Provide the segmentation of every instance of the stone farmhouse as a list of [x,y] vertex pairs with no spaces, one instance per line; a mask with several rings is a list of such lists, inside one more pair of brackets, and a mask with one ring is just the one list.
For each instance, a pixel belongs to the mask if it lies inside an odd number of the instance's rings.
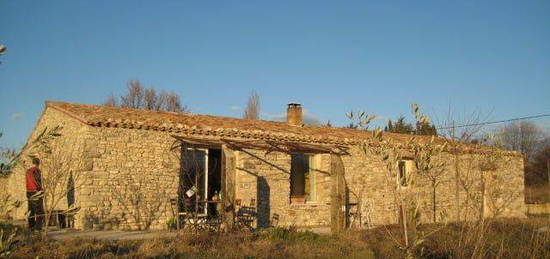
[[[335,230],[348,226],[370,227],[398,222],[400,213],[391,192],[413,190],[420,194],[421,220],[430,221],[432,208],[429,182],[418,177],[412,186],[404,186],[400,179],[414,174],[415,166],[405,155],[398,165],[397,174],[389,176],[386,166],[379,157],[367,155],[356,144],[372,136],[371,132],[354,129],[304,125],[302,121],[302,106],[293,102],[287,106],[287,122],[240,119],[205,115],[173,113],[48,101],[29,139],[31,141],[47,128],[61,127],[61,135],[54,140],[53,154],[68,157],[67,168],[74,175],[72,195],[57,206],[62,210],[71,204],[79,209],[74,218],[74,227],[78,229],[102,228],[107,229],[167,228],[167,222],[188,210],[208,215],[222,215],[229,225],[244,207],[254,211],[253,227],[281,226],[314,227],[332,226]],[[485,155],[484,147],[453,143],[455,154],[449,148],[436,157],[441,161],[447,161],[441,181],[437,188],[437,219],[441,221],[491,216],[490,203],[484,195],[493,186],[508,196],[495,198],[504,204],[497,215],[505,217],[525,217],[523,157],[511,152],[503,152],[505,158],[486,174],[481,168]],[[24,147],[21,163],[5,181],[3,191],[22,201],[26,200],[24,170],[30,164],[27,159],[33,154]],[[383,138],[390,138],[396,143],[405,143],[411,135],[385,133]],[[21,219],[25,217],[26,205],[14,211],[12,217]],[[460,174],[455,170],[460,166]],[[43,177],[48,177],[46,170]]]

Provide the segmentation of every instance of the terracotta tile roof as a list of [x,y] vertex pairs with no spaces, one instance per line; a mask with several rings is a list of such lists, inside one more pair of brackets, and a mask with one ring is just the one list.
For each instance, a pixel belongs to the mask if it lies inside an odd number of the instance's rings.
[[[114,107],[47,101],[46,106],[59,110],[80,121],[89,125],[99,127],[113,127],[165,131],[184,134],[261,139],[279,141],[292,141],[296,142],[330,144],[349,145],[356,144],[358,140],[364,139],[371,136],[371,132],[346,128],[338,128],[322,126],[314,126],[306,125],[302,127],[291,126],[284,122],[279,122],[259,120],[251,120],[218,116],[191,114],[181,114],[169,112],[162,112]],[[411,136],[404,134],[384,133],[385,136],[405,141]]]
[[[279,122],[259,120],[251,120],[217,116],[193,114],[189,113],[185,114],[103,106],[47,101],[46,106],[60,111],[86,124],[96,127],[110,127],[151,130],[172,132],[178,134],[231,138],[257,139],[275,141],[310,143],[340,145],[346,146],[356,144],[362,140],[372,136],[372,132],[356,129],[306,125],[301,127],[289,125],[285,122]],[[391,138],[399,142],[406,142],[411,136],[407,134],[384,133],[384,137]],[[460,144],[462,152],[480,152],[479,146]],[[432,137],[426,136],[415,136],[424,141]],[[438,136],[437,141],[441,142],[446,141]]]

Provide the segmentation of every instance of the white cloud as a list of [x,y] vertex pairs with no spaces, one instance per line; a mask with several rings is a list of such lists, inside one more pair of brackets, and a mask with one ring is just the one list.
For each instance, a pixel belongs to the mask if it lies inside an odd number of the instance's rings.
[[16,112],[12,114],[11,113],[10,118],[12,120],[18,120],[22,117],[23,113],[21,112]]
[[321,125],[326,124],[316,115],[311,113],[306,110],[304,110],[304,124],[311,125]]
[[[311,113],[307,110],[303,108],[303,118],[304,124],[309,125],[325,125],[326,123],[321,120],[317,115]],[[263,117],[267,120],[272,121],[286,121],[286,113],[275,114],[263,113],[262,111],[261,116]]]

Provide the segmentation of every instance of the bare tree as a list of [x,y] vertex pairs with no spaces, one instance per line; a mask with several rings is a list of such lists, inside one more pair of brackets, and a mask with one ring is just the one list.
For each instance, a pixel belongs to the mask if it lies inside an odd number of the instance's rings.
[[[51,148],[49,147],[49,143],[59,136],[60,127],[54,127],[51,129],[46,128],[36,137],[27,143],[23,149],[27,153],[31,154],[40,152],[51,153]],[[22,158],[22,152],[18,152],[12,149],[8,149],[0,148],[0,177],[6,177],[10,175],[16,167],[25,168],[26,166]],[[0,197],[0,217],[7,216],[12,210],[21,206],[22,202],[23,201],[14,199],[10,194],[2,194]],[[30,214],[27,211],[27,216]],[[0,138],[2,135],[0,132]]]
[[182,113],[187,111],[187,107],[183,106],[182,105],[181,100],[179,95],[174,92],[170,92],[170,93],[165,94],[165,104],[164,108],[161,108],[161,110],[172,112]]
[[[61,210],[67,212],[72,211],[77,209],[74,204],[70,204],[69,197],[73,191],[82,185],[81,177],[84,166],[83,160],[74,156],[73,152],[67,152],[67,147],[63,146],[55,146],[51,153],[42,155],[41,163],[43,175],[42,179],[43,195],[43,201],[45,213],[44,223],[45,223],[44,233],[47,235],[49,223],[55,210]],[[62,205],[63,202],[67,202],[67,206]]]
[[499,143],[495,144],[497,145],[487,146],[481,160],[478,165],[479,169],[481,186],[481,194],[483,202],[481,202],[480,214],[482,218],[486,213],[484,212],[488,211],[492,217],[496,217],[502,214],[505,209],[509,207],[511,203],[519,197],[522,193],[514,191],[517,187],[509,181],[509,174],[506,174],[499,170],[499,168],[510,168],[511,159],[500,147]]
[[130,80],[127,85],[127,93],[123,96],[121,96],[121,102],[120,106],[123,107],[127,108],[142,109],[143,107],[143,100],[145,92],[145,90],[142,86],[140,82],[137,80]]
[[[77,210],[68,203],[66,207],[61,205],[62,201],[68,201],[68,195],[77,188],[83,182],[79,179],[84,166],[84,160],[75,153],[77,143],[73,143],[69,140],[61,143],[63,137],[61,133],[63,127],[57,126],[50,128],[45,128],[32,140],[27,143],[23,150],[29,157],[39,157],[41,162],[42,179],[41,177],[42,190],[29,199],[42,199],[44,210],[44,219],[45,223],[44,234],[47,235],[48,231],[48,226],[54,211],[60,209],[67,214]],[[25,159],[21,159],[21,153],[18,153],[14,159],[17,161],[17,165],[26,168]]]
[[432,221],[436,223],[437,217],[436,218],[437,209],[436,190],[438,186],[442,181],[441,179],[446,171],[444,169],[446,165],[445,160],[436,161],[435,157],[441,154],[446,147],[446,143],[439,145],[434,143],[434,137],[432,136],[431,140],[426,143],[421,143],[417,141],[411,141],[411,146],[413,150],[413,159],[419,176],[425,178],[430,182],[432,194]]
[[[398,167],[399,163],[403,158],[403,147],[389,138],[384,138],[381,129],[375,129],[372,134],[372,138],[360,143],[360,148],[364,155],[378,158],[382,161],[386,168],[385,177],[386,183],[384,184],[386,191],[392,194],[393,198],[393,205],[397,212],[397,220],[403,231],[401,237],[395,236],[386,228],[387,233],[393,242],[401,248],[406,258],[414,258],[414,251],[426,236],[418,238],[416,234],[416,229],[419,224],[419,218],[417,197],[416,193],[403,189],[396,179],[399,177]],[[402,182],[408,186],[412,186],[414,175],[410,175]],[[408,146],[413,139],[410,139],[407,144]]]
[[541,142],[541,146],[538,150],[533,156],[532,161],[529,165],[527,165],[526,171],[533,172],[532,179],[528,179],[534,184],[538,185],[543,184],[548,184],[549,179],[548,168],[548,161],[550,161],[550,138],[546,138],[546,140]]
[[[415,251],[424,240],[439,229],[429,233],[417,232],[417,228],[420,223],[420,217],[419,208],[420,200],[423,194],[414,189],[415,174],[428,177],[432,183],[433,191],[432,197],[435,197],[435,189],[440,181],[439,178],[443,173],[444,164],[433,159],[440,154],[445,148],[446,144],[436,144],[433,136],[431,141],[424,143],[417,137],[411,136],[406,143],[397,143],[391,138],[384,138],[382,130],[378,128],[373,131],[372,137],[360,143],[359,146],[363,154],[367,157],[375,157],[381,160],[385,166],[386,184],[387,191],[392,194],[394,205],[398,212],[397,214],[399,223],[403,229],[402,238],[394,236],[390,231],[386,231],[391,238],[403,251],[406,258],[414,258]],[[404,179],[399,179],[399,165],[403,160],[405,155],[409,150],[413,150],[413,160],[416,166],[416,170],[407,174]],[[354,123],[364,128],[373,120],[363,112],[355,114],[351,113],[347,115],[351,120],[358,121]],[[418,123],[431,123],[430,119],[419,111],[419,106],[413,103],[412,110]],[[410,188],[401,188],[406,185]]]
[[247,107],[244,111],[243,116],[244,119],[251,119],[255,120],[259,119],[260,109],[260,98],[257,92],[253,91],[252,91],[248,99]]
[[548,159],[549,141],[544,136],[544,132],[536,125],[533,122],[525,121],[516,122],[510,123],[500,128],[496,135],[497,142],[507,149],[514,150],[521,153],[525,159],[525,196],[526,202],[543,202],[549,199],[548,192],[548,172],[546,168]]
[[113,95],[115,94],[112,94],[104,100],[103,105],[105,106],[114,107],[118,106],[118,102],[115,96]]
[[120,96],[120,103],[114,95],[109,96],[103,103],[104,106],[119,107],[150,110],[157,111],[163,111],[181,113],[188,111],[187,107],[182,105],[180,96],[174,92],[168,92],[161,90],[159,94],[153,87],[148,88],[144,88],[138,80],[130,80],[127,85],[127,89],[126,93]]
[[521,121],[519,122],[514,122],[506,125],[502,127],[499,133],[500,141],[504,147],[508,149],[517,151],[523,154],[529,162],[532,159],[538,144],[541,140],[541,131],[534,123],[527,121]]
[[162,103],[160,103],[156,92],[154,88],[147,88],[149,89],[145,89],[144,98],[144,108],[148,110],[160,110]]
[[[167,110],[166,108],[168,100],[167,101],[168,97],[169,94],[164,90],[160,90],[160,91],[157,95],[156,101],[155,110],[160,111]],[[182,107],[179,112],[186,112],[186,107]],[[179,97],[178,98],[179,100]]]
[[[480,136],[486,127],[482,122],[489,119],[490,113],[483,112],[480,108],[469,112],[465,110],[461,113],[449,103],[448,109],[443,117],[433,116],[439,126],[438,131],[438,135],[447,139],[458,142],[467,143],[477,143]],[[467,208],[471,200],[477,199],[471,189],[473,184],[463,174],[468,176],[472,173],[467,164],[462,162],[463,158],[459,154],[458,145],[451,145],[449,150],[453,156],[452,160],[455,176],[455,212],[456,220],[459,221],[461,213],[460,190],[463,189],[468,193],[465,202]]]
[[441,116],[433,115],[434,120],[438,126],[437,131],[438,135],[445,138],[466,143],[474,142],[484,130],[486,126],[481,122],[487,121],[491,116],[491,112],[485,112],[479,108],[472,111],[468,111],[458,112],[456,108],[449,104],[447,111]]
[[[435,143],[435,136],[432,136],[428,142],[422,143],[413,138],[409,143],[410,148],[413,150],[413,159],[419,176],[426,178],[431,183],[432,199],[432,218],[433,222],[436,222],[436,215],[437,211],[436,202],[436,190],[445,172],[446,163],[445,160],[436,161],[436,157],[441,154],[446,147],[448,143],[438,144]],[[412,108],[416,121],[416,125],[430,125],[431,121],[428,117],[420,112],[418,104],[413,104]]]
[[[44,234],[47,235],[48,231],[48,226],[55,210],[60,210],[67,214],[77,210],[74,204],[70,204],[69,197],[82,184],[81,177],[85,164],[83,159],[74,152],[77,150],[77,144],[68,139],[63,139],[62,127],[58,126],[50,129],[46,128],[43,131],[34,142],[36,142],[27,152],[32,156],[39,157],[41,161],[42,181],[42,191],[38,193],[36,198],[42,198],[44,210],[44,224],[45,222]],[[67,202],[67,206],[62,205],[63,200]]]

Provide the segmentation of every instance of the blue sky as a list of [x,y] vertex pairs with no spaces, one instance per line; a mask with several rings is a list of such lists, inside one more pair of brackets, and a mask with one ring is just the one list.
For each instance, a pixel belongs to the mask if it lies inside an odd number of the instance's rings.
[[[409,114],[411,102],[417,102],[430,114],[442,115],[450,104],[459,112],[480,109],[490,114],[490,119],[504,119],[550,112],[550,1],[237,1],[0,1],[0,43],[8,46],[8,53],[0,59],[0,129],[3,133],[2,146],[18,147],[24,143],[43,108],[45,100],[98,104],[111,93],[121,93],[129,79],[138,79],[147,86],[176,91],[193,112],[239,117],[251,90],[256,90],[261,96],[263,118],[272,119],[284,112],[286,103],[293,101],[301,102],[312,117],[338,125],[348,124],[345,111],[362,109],[388,119]],[[549,120],[536,120],[549,129]]]

